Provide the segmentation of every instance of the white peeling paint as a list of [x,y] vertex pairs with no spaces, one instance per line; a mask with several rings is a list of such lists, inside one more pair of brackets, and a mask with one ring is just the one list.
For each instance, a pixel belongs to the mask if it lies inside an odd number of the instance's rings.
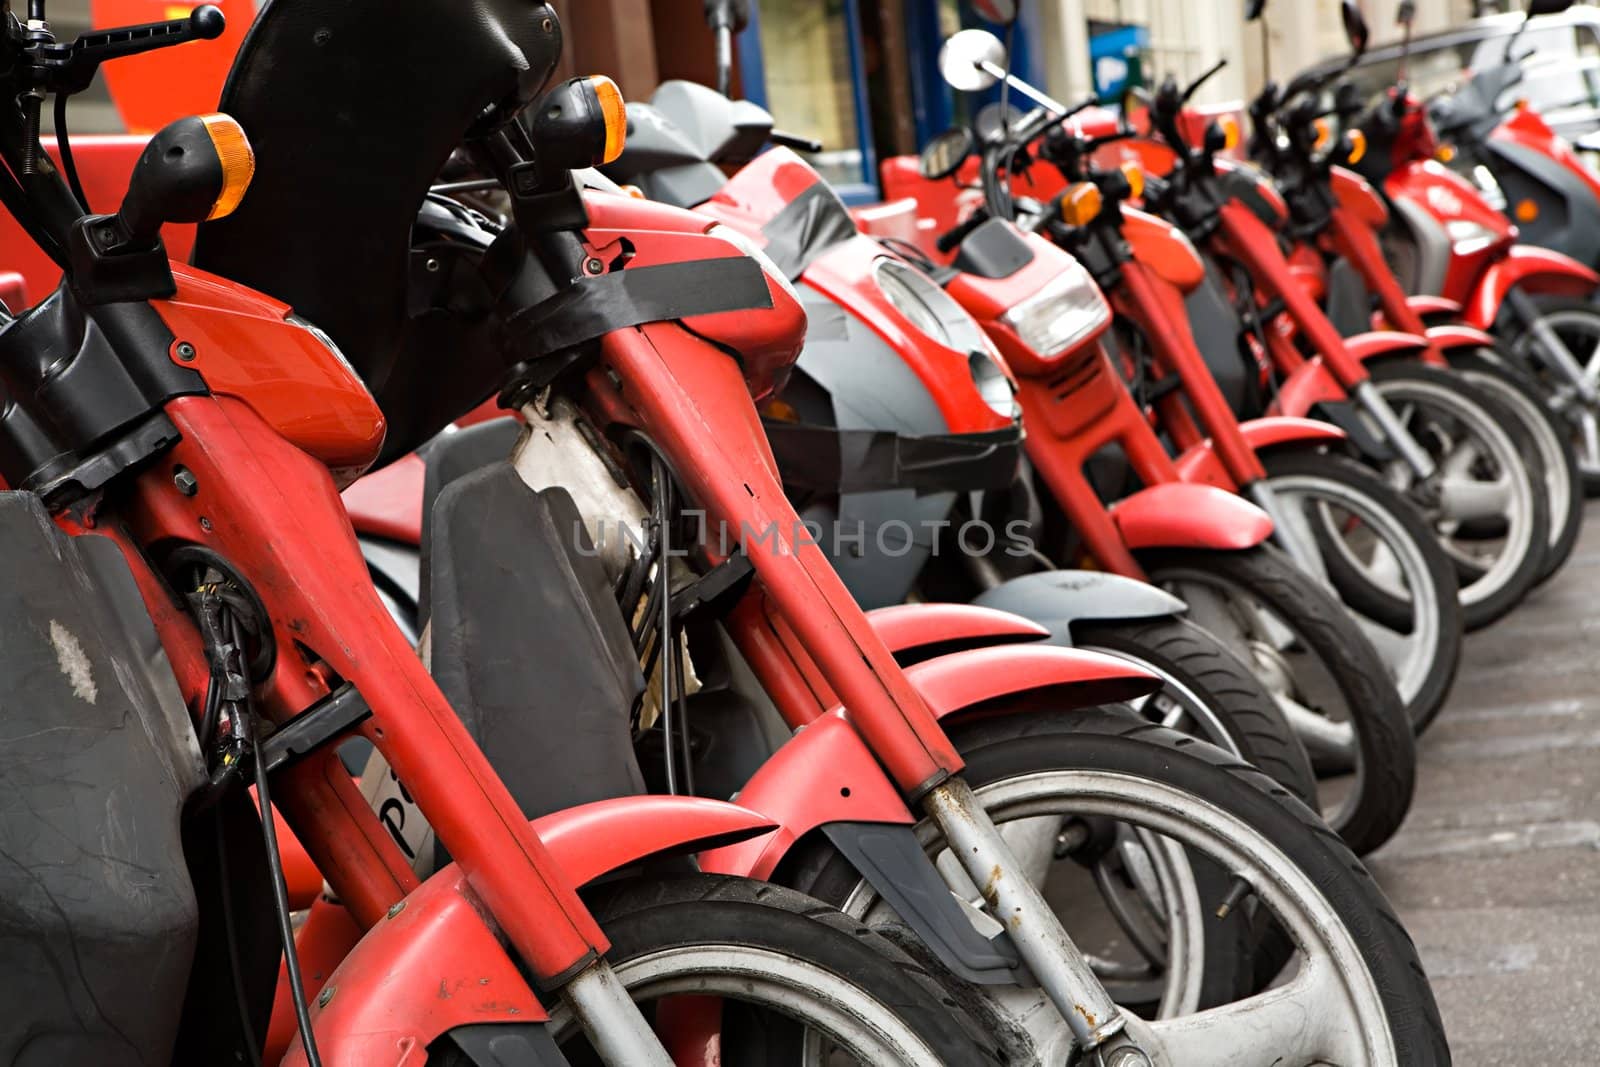
[[71,684],[74,694],[92,705],[97,700],[97,688],[93,679],[91,662],[78,639],[72,632],[55,620],[51,620],[49,628],[50,640],[57,654],[59,669]]

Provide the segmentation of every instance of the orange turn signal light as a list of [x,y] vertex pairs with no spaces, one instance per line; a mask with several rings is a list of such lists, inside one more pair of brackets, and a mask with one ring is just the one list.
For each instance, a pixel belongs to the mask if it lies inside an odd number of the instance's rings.
[[1130,190],[1130,196],[1135,199],[1139,199],[1143,197],[1145,189],[1145,176],[1143,168],[1136,161],[1129,161],[1122,164],[1120,169],[1128,183]]
[[1242,134],[1239,121],[1234,115],[1222,115],[1218,121],[1223,131],[1225,139],[1225,150],[1231,151],[1237,148],[1241,142]]
[[248,139],[239,123],[228,114],[212,113],[199,117],[213,145],[222,168],[223,178],[221,190],[206,219],[213,220],[225,217],[238,208],[255,175],[255,156]]
[[620,156],[625,146],[627,127],[626,106],[620,90],[611,78],[601,75],[594,75],[587,79],[597,98],[605,124],[604,163],[611,163]]
[[1438,147],[1435,153],[1436,161],[1446,164],[1453,162],[1457,155],[1457,151],[1453,145],[1446,144]]
[[1366,135],[1360,129],[1353,129],[1346,134],[1347,162],[1353,165],[1359,163],[1365,156],[1368,145]]
[[1517,220],[1523,223],[1530,223],[1536,221],[1540,213],[1539,205],[1532,199],[1523,199],[1516,204],[1514,213]]
[[1061,215],[1064,222],[1076,227],[1085,226],[1099,215],[1103,205],[1102,194],[1097,186],[1088,182],[1079,182],[1069,187],[1063,196],[1061,202]]
[[1319,151],[1326,149],[1332,140],[1332,127],[1326,119],[1319,118],[1315,120],[1314,125],[1316,136],[1314,148]]

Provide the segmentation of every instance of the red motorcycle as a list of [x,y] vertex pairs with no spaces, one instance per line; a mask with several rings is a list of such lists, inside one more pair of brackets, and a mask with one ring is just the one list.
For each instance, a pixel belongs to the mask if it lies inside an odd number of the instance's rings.
[[[1539,383],[1546,403],[1561,419],[1576,451],[1588,493],[1600,486],[1600,367],[1592,355],[1600,345],[1600,312],[1590,305],[1600,286],[1600,274],[1562,252],[1520,243],[1520,229],[1471,183],[1438,161],[1439,145],[1424,105],[1406,90],[1403,64],[1399,84],[1384,98],[1364,110],[1347,92],[1339,102],[1343,119],[1363,132],[1369,149],[1354,169],[1384,192],[1394,210],[1384,241],[1385,250],[1408,291],[1425,299],[1415,306],[1423,313],[1459,314],[1465,324],[1500,337],[1519,369]],[[1410,20],[1402,4],[1402,20],[1409,44]]]
[[1408,295],[1385,257],[1381,236],[1391,217],[1385,199],[1361,176],[1339,164],[1363,159],[1367,146],[1359,130],[1335,139],[1322,111],[1320,84],[1296,80],[1293,95],[1270,85],[1252,104],[1252,154],[1276,176],[1289,207],[1295,244],[1289,259],[1340,331],[1350,336],[1376,325],[1388,325],[1427,339],[1429,347],[1418,355],[1429,366],[1452,369],[1492,396],[1537,446],[1545,471],[1545,488],[1550,508],[1550,540],[1540,580],[1548,580],[1570,556],[1581,527],[1582,480],[1577,458],[1556,415],[1545,406],[1536,383],[1517,367],[1517,358],[1500,354],[1493,337],[1481,330],[1449,321],[1449,310]]
[[[273,819],[256,819],[245,786],[252,781],[263,810],[281,808],[362,937],[329,978],[287,957],[290,993],[325,980],[315,1002],[294,996],[302,1041],[289,1062],[373,1065],[406,1062],[565,1062],[557,1042],[585,1040],[608,1064],[672,1062],[631,996],[652,997],[628,966],[648,959],[653,976],[812,1024],[866,1060],[972,1062],[983,1055],[950,1006],[905,972],[906,959],[816,911],[816,902],[728,879],[625,879],[581,902],[575,887],[661,854],[769,831],[766,819],[731,804],[683,798],[624,797],[528,822],[375,596],[336,491],[379,454],[386,418],[327,335],[278,302],[223,278],[169,264],[159,226],[228,216],[247,194],[256,160],[239,124],[221,114],[183,120],[154,137],[117,214],[88,215],[36,141],[43,94],[81,90],[102,61],[220,32],[217,10],[56,44],[36,3],[27,27],[5,12],[8,104],[0,119],[4,203],[66,271],[66,282],[37,305],[0,321],[0,474],[23,491],[6,493],[8,683],[39,698],[8,709],[7,776],[29,801],[8,810],[3,831],[14,864],[5,889],[8,1012],[0,1023],[0,1050],[25,1059],[44,1042],[74,1062],[229,1062],[258,1060],[279,950],[294,938]],[[469,70],[497,63],[520,75],[461,93],[509,118],[544,84],[560,45],[550,8],[478,9],[456,24],[444,7],[423,21],[386,9],[388,31],[449,32]],[[358,733],[379,750],[456,861],[421,883],[362,798],[334,746]],[[765,299],[717,336],[742,342],[758,373],[793,355],[800,310],[734,248],[714,243]],[[557,89],[556,101],[585,103],[589,119],[541,145],[552,153],[588,151],[602,121],[590,82]],[[310,38],[303,13],[285,3],[256,26],[243,65],[261,61],[275,34]],[[841,1002],[885,1026],[874,1035],[839,1025]],[[762,991],[751,971],[792,977]]]
[[[1206,357],[1196,331],[1202,327],[1218,353],[1242,328],[1225,306],[1204,302],[1205,265],[1192,244],[1169,223],[1125,204],[1143,193],[1144,175],[1135,163],[1112,169],[1092,165],[1100,149],[1132,134],[1103,123],[1084,122],[1052,127],[1032,150],[1071,182],[1091,182],[1105,206],[1092,218],[1070,227],[1049,204],[1042,213],[1047,231],[1084,263],[1107,293],[1119,318],[1115,337],[1138,394],[1178,453],[1178,467],[1186,479],[1248,494],[1275,518],[1275,538],[1304,570],[1333,588],[1383,654],[1419,731],[1444,704],[1459,660],[1462,622],[1453,569],[1421,515],[1374,474],[1348,458],[1346,435],[1327,423],[1277,416],[1240,421],[1232,402],[1245,392],[1238,361]],[[1212,313],[1192,321],[1190,303]]]

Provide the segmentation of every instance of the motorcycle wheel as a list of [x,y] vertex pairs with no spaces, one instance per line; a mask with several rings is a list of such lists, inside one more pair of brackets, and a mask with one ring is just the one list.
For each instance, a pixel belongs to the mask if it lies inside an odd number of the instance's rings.
[[[1600,309],[1583,300],[1567,298],[1540,298],[1538,302],[1544,318],[1565,344],[1584,363],[1584,375],[1590,382],[1600,386]],[[1600,412],[1574,399],[1563,404],[1560,414],[1577,456],[1587,497],[1600,496]],[[1537,351],[1537,342],[1531,332],[1523,329],[1510,338],[1510,346],[1540,383],[1548,404],[1570,388],[1570,384],[1547,369],[1548,364]]]
[[[1574,446],[1559,417],[1549,407],[1536,382],[1510,362],[1488,358],[1484,353],[1473,352],[1451,355],[1452,366],[1470,382],[1494,396],[1515,415],[1534,442],[1545,465],[1546,488],[1550,505],[1550,543],[1539,581],[1546,581],[1564,566],[1574,550],[1583,523],[1583,502],[1589,490]],[[1593,492],[1600,493],[1600,478],[1596,479]]]
[[1391,484],[1418,503],[1456,567],[1467,629],[1476,630],[1498,619],[1520,603],[1542,575],[1549,542],[1549,504],[1544,491],[1545,473],[1536,446],[1505,406],[1455,373],[1409,361],[1382,362],[1370,368],[1373,384],[1439,466],[1439,474],[1426,485],[1418,485],[1411,469],[1398,459],[1388,462],[1386,473]]
[[1464,637],[1464,622],[1455,572],[1428,525],[1414,507],[1369,470],[1344,456],[1298,451],[1274,451],[1263,458],[1268,484],[1287,506],[1292,507],[1314,539],[1330,585],[1388,666],[1417,735],[1435,719],[1451,689],[1458,669]]
[[[651,1019],[662,998],[685,995],[721,998],[721,1062],[775,1067],[832,1067],[837,1064],[944,1064],[950,1067],[999,1062],[974,1035],[982,1033],[935,979],[890,942],[815,899],[768,883],[724,876],[698,874],[604,884],[584,891],[583,897],[612,945],[605,956],[620,983]],[[548,1029],[573,1067],[600,1063],[565,1002],[552,1001]],[[462,1067],[470,1061],[430,1055],[429,1067]]]
[[[1062,827],[1061,838],[1079,821],[1111,820],[1153,842],[1177,844],[1199,872],[1206,867],[1229,872],[1219,884],[1195,880],[1201,891],[1197,919],[1208,945],[1224,953],[1239,952],[1227,924],[1245,910],[1254,927],[1272,931],[1285,956],[1273,971],[1274,989],[1259,995],[1252,983],[1198,1017],[1185,1012],[1151,1021],[1129,1018],[1129,1033],[1161,1043],[1167,1062],[1305,1065],[1324,1062],[1423,1065],[1449,1064],[1448,1048],[1431,990],[1410,939],[1364,868],[1318,817],[1268,777],[1211,746],[1111,709],[1095,709],[1067,714],[999,716],[952,727],[951,737],[967,761],[966,778],[1003,831],[1043,820]],[[796,867],[797,883],[869,925],[896,922],[847,862],[822,841]],[[1029,1062],[1066,1062],[1071,1040],[1062,1023],[1021,996],[989,988],[977,992],[998,1017],[991,1030],[1004,1033],[1008,1021],[1026,1029],[1036,1054]],[[1070,854],[1045,864],[1046,892],[1076,938],[1082,900],[1048,884],[1058,872],[1077,874]],[[925,819],[915,829],[927,852],[937,858],[945,849],[937,827]],[[949,880],[957,895],[976,890]]]
[[1340,604],[1275,547],[1263,545],[1244,551],[1169,549],[1140,551],[1137,558],[1151,580],[1188,602],[1192,618],[1248,663],[1275,698],[1319,769],[1335,773],[1354,770],[1353,779],[1330,787],[1344,796],[1323,795],[1325,817],[1351,848],[1361,855],[1378,847],[1397,831],[1410,805],[1415,785],[1416,751],[1407,711],[1378,653]]
[[1074,626],[1074,647],[1106,653],[1134,662],[1159,675],[1164,688],[1134,706],[1149,721],[1202,739],[1251,763],[1317,811],[1316,781],[1307,753],[1273,698],[1245,664],[1212,635],[1183,618],[1171,618],[1083,623]]

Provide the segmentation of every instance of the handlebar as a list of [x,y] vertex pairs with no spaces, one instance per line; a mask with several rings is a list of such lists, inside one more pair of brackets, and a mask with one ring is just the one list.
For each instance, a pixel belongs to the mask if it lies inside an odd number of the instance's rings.
[[823,142],[773,129],[768,136],[769,142],[775,145],[807,153],[817,153],[822,151],[824,147]]
[[980,206],[966,219],[939,236],[936,241],[936,247],[940,253],[948,253],[956,248],[976,229],[990,218],[988,210]]

